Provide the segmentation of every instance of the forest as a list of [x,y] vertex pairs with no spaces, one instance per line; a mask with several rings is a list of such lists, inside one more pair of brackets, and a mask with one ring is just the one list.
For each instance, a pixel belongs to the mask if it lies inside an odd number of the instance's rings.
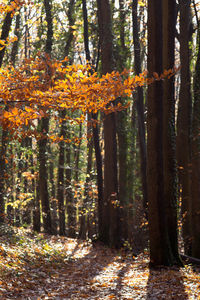
[[200,2],[195,0],[0,0],[0,299],[185,299],[200,299]]

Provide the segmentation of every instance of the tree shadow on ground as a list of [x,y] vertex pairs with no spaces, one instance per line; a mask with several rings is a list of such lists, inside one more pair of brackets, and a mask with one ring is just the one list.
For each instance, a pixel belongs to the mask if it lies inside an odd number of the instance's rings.
[[146,299],[151,300],[160,300],[158,299],[167,300],[171,299],[178,300],[184,300],[189,299],[184,287],[183,276],[180,269],[177,267],[166,268],[162,267],[164,268],[150,268],[149,279],[148,277],[147,288],[147,294]]
[[98,247],[98,250],[91,246],[85,255],[82,253],[81,248],[87,248],[83,241],[76,240],[76,244],[66,256],[67,257],[60,257],[60,255],[55,254],[50,257],[46,256],[41,253],[34,255],[34,259],[32,261],[30,256],[23,256],[23,265],[20,272],[15,272],[15,268],[10,268],[9,284],[4,288],[0,289],[0,299],[29,299],[33,300],[38,299],[46,299],[45,296],[49,299],[80,299],[87,298],[87,293],[91,297],[95,297],[97,292],[92,289],[92,281],[97,276],[111,263],[115,256],[109,248],[102,247]]

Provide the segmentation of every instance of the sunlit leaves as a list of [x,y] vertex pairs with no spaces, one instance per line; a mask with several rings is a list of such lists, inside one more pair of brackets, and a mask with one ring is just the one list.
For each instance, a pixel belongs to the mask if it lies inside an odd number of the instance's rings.
[[120,96],[130,95],[137,85],[144,85],[146,78],[146,74],[144,73],[133,78],[123,79],[127,77],[127,72],[120,74],[114,71],[110,74],[106,74],[100,78],[97,73],[91,73],[91,66],[75,65],[66,66],[66,62],[51,61],[47,56],[40,55],[36,60],[31,59],[27,60],[19,69],[10,68],[0,70],[0,98],[1,104],[7,105],[8,109],[0,113],[0,123],[5,127],[15,129],[33,124],[33,121],[45,116],[51,109],[51,113],[64,109],[71,110],[72,112],[79,111],[79,117],[75,118],[77,123],[83,122],[87,112],[96,112],[100,110],[107,113],[122,109],[121,105],[108,105]]
[[[128,104],[123,106],[119,103],[115,105],[115,101],[118,97],[131,96],[136,87],[151,83],[156,80],[161,80],[165,78],[169,78],[174,74],[174,70],[165,70],[163,74],[159,75],[155,72],[151,78],[147,78],[147,72],[143,72],[138,76],[130,76],[132,72],[124,70],[121,74],[116,71],[99,77],[97,73],[93,72],[91,66],[87,65],[66,65],[67,59],[63,61],[53,61],[49,59],[48,55],[43,55],[39,53],[36,59],[27,59],[22,66],[17,69],[10,67],[6,69],[0,69],[0,105],[6,106],[6,110],[1,110],[0,115],[0,123],[4,128],[8,128],[13,131],[19,130],[23,131],[24,126],[34,129],[37,124],[37,121],[51,113],[51,115],[58,119],[58,112],[64,109],[71,112],[70,119],[78,124],[85,121],[87,112],[94,113],[101,111],[107,114],[127,108]],[[59,141],[55,137],[54,141]]]

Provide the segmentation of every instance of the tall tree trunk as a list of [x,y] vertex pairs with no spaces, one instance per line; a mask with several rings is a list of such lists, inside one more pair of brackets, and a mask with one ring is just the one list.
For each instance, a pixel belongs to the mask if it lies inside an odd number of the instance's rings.
[[[166,237],[166,227],[163,198],[164,194],[163,179],[163,143],[162,139],[163,127],[163,105],[162,98],[163,96],[162,81],[152,83],[148,88],[147,101],[148,112],[147,117],[147,182],[148,186],[149,208],[149,226],[150,248],[150,257],[151,263],[158,264],[165,264],[165,254],[163,248],[163,242]],[[155,72],[162,73],[162,2],[158,0],[150,0],[148,3],[148,60],[147,64],[150,77],[154,71]]]
[[[139,145],[140,149],[140,156],[141,176],[142,186],[143,200],[143,204],[145,212],[146,214],[147,212],[147,201],[148,203],[147,194],[147,177],[146,177],[147,159],[146,148],[145,129],[144,104],[144,100],[143,89],[142,87],[138,87],[136,91],[136,105],[138,120]],[[141,50],[139,38],[139,34],[138,13],[138,0],[134,0],[132,4],[132,9],[133,27],[133,31],[134,53],[134,66],[135,74],[138,75],[141,73]]]
[[18,52],[19,43],[20,37],[20,21],[21,15],[19,10],[19,12],[16,16],[16,21],[14,33],[17,38],[17,39],[18,40],[14,41],[11,52],[11,62],[14,67],[15,65]]
[[[101,149],[100,145],[99,134],[99,128],[97,123],[95,127],[95,124],[92,128],[93,135],[93,139],[95,154],[96,163],[97,175],[97,181],[98,199],[98,234],[100,235],[103,231],[103,179],[102,160]],[[92,119],[95,121],[97,121],[98,114],[92,114]]]
[[198,25],[198,52],[195,70],[193,89],[194,95],[193,115],[192,128],[192,174],[192,201],[191,205],[192,211],[192,255],[197,258],[200,258],[200,251],[199,253],[200,245],[200,134],[199,136],[200,128],[200,28]]
[[[178,252],[177,211],[177,177],[176,154],[176,146],[175,123],[175,97],[174,93],[175,89],[174,84],[174,76],[165,80],[163,85],[163,160],[164,182],[164,200],[165,206],[164,206],[166,217],[167,234],[165,244],[169,249],[164,261],[168,264],[181,264]],[[176,2],[173,0],[164,0],[163,3],[163,69],[166,70],[173,69],[175,62],[175,40],[176,18]]]
[[[0,40],[6,41],[9,35],[10,29],[11,31],[11,27],[13,16],[13,12],[11,11],[12,12],[8,12],[5,17],[2,27],[1,32]],[[6,48],[7,47],[2,47],[4,48],[0,50],[0,68],[2,65],[4,56]]]
[[[65,189],[64,180],[64,174],[65,154],[65,146],[64,141],[61,141],[59,144],[59,151],[58,168],[57,195],[59,210],[59,231],[60,235],[65,235],[65,214],[64,195],[64,187]],[[63,121],[62,122],[60,134],[60,137],[65,137],[65,122]],[[61,110],[60,117],[63,119],[65,117],[66,113],[66,112],[64,109],[62,112]]]
[[[40,195],[42,206],[43,218],[43,222],[44,230],[49,233],[53,232],[52,231],[50,207],[49,198],[48,186],[47,157],[47,138],[46,136],[48,132],[49,128],[49,117],[45,117],[41,119],[40,124],[40,129],[41,133],[45,136],[38,142],[39,150],[39,185]],[[47,35],[45,49],[45,51],[50,57],[52,49],[53,33],[53,24],[51,12],[51,0],[44,0],[44,6],[46,15],[47,27]]]
[[70,0],[68,7],[68,11],[67,15],[69,23],[69,29],[66,41],[64,52],[64,57],[68,57],[68,56],[70,52],[70,48],[71,48],[74,37],[74,33],[73,26],[75,22],[74,15],[73,17],[74,11],[75,0]]
[[[96,122],[92,127],[93,139],[95,154],[96,162],[97,174],[97,178],[98,200],[98,222],[99,232],[103,231],[102,230],[102,215],[103,193],[103,185],[102,164],[102,159],[100,146],[99,141],[99,134],[98,125]],[[83,9],[84,29],[84,43],[86,59],[89,62],[91,62],[91,58],[89,46],[88,22],[87,9],[87,7],[86,0],[82,0]],[[89,172],[90,167],[90,163],[89,161],[90,157],[91,157],[93,144],[89,141],[88,142],[88,163],[87,168]],[[93,121],[97,121],[97,114],[92,113],[91,116],[88,113],[88,118],[93,119]],[[96,70],[98,66],[98,56],[97,58],[97,65]],[[86,220],[82,221],[85,225],[86,221]]]
[[[148,88],[147,144],[147,177],[149,205],[149,225],[150,247],[150,261],[152,265],[167,265],[180,264],[177,247],[176,232],[177,228],[176,221],[176,208],[174,203],[175,199],[175,185],[174,145],[173,141],[174,129],[174,111],[173,88],[173,81],[164,83],[164,91],[162,82],[158,81],[151,84]],[[165,0],[162,2],[158,0],[152,0],[148,2],[148,70],[151,77],[154,71],[160,74],[163,72],[163,66],[167,66],[169,63],[173,65],[174,52],[174,14],[175,4],[173,0]],[[172,215],[170,218],[170,212]]]
[[43,224],[45,232],[50,233],[52,232],[51,223],[50,205],[49,201],[48,182],[47,161],[47,155],[46,151],[47,147],[47,139],[45,136],[48,132],[49,128],[49,118],[42,118],[41,122],[40,120],[40,126],[41,124],[40,130],[44,136],[44,137],[38,141],[38,149],[39,169],[39,188],[40,196],[42,207]]
[[[5,170],[6,165],[5,163],[7,146],[7,142],[8,134],[6,130],[2,129],[1,135],[1,139],[0,158],[0,222],[4,222],[5,218],[4,213],[5,208],[4,197],[4,190]],[[13,18],[13,13],[9,11],[6,15],[2,26],[0,40],[6,41],[7,37],[8,38],[11,27],[12,20]],[[0,69],[2,66],[3,60],[6,48],[4,46],[4,48],[0,50]]]
[[[115,114],[113,113],[104,116],[104,194],[103,217],[103,225],[102,231],[100,234],[100,238],[104,243],[114,247],[120,247],[119,234],[118,236],[119,228],[119,219],[118,196],[118,188],[117,165],[117,154],[116,131],[116,125]],[[102,73],[105,74],[114,70],[113,47],[112,24],[111,19],[111,9],[110,4],[108,0],[97,0],[98,14],[99,31],[101,50]]]
[[37,232],[40,232],[41,228],[41,224],[40,207],[40,197],[39,186],[39,182],[38,177],[33,184],[35,188],[35,193],[34,202],[33,206],[34,204],[33,215],[33,230]]
[[[127,160],[128,150],[127,127],[128,123],[127,118],[127,110],[124,110],[117,113],[116,122],[116,126],[118,142],[118,164],[119,164],[118,168],[119,172],[118,176],[119,202],[120,207],[119,212],[119,217],[120,225],[119,223],[120,228],[119,237],[123,242],[127,241],[128,237],[128,189],[127,185],[128,175],[128,167]],[[120,35],[119,42],[119,53],[117,54],[116,61],[117,69],[121,72],[123,71],[126,65],[127,53],[128,53],[127,48],[125,42],[125,34],[126,12],[124,2],[124,0],[119,0],[119,35]],[[120,101],[123,106],[126,99],[120,98],[116,101]]]
[[[67,215],[67,223],[68,227],[67,234],[68,237],[75,238],[76,236],[76,205],[75,207],[73,196],[71,182],[72,177],[71,160],[71,145],[69,144],[66,150],[66,170],[65,174],[66,188],[66,195]],[[67,138],[70,138],[70,134],[69,135],[68,133]]]
[[191,96],[190,75],[190,52],[189,47],[191,23],[190,16],[190,8],[191,0],[185,0],[183,1],[179,1],[180,13],[180,50],[181,72],[181,84],[180,89],[178,109],[177,124],[177,161],[178,165],[179,185],[179,193],[182,200],[182,208],[183,224],[182,231],[184,242],[185,253],[190,256],[191,252],[191,183],[191,124],[192,102]]
[[6,154],[8,142],[8,133],[6,130],[2,129],[1,138],[0,158],[0,223],[3,223],[5,220],[5,208],[4,193],[5,193],[4,189],[6,172]]

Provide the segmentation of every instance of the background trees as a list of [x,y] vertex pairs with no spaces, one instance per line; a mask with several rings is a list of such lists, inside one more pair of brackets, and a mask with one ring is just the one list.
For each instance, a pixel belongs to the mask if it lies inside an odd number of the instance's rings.
[[[178,238],[184,240],[185,253],[198,257],[199,213],[198,183],[199,179],[198,162],[199,156],[198,93],[199,35],[198,6],[196,2],[186,1],[175,2],[170,0],[162,1],[109,1],[37,1],[33,4],[14,1],[0,7],[4,12],[0,18],[1,24],[1,36],[0,63],[2,67],[0,81],[2,88],[0,96],[1,111],[0,180],[0,196],[1,222],[5,221],[7,216],[10,223],[18,225],[33,225],[34,230],[42,230],[72,237],[99,239],[109,246],[118,247],[125,245],[136,252],[148,246],[148,236],[147,223],[149,222],[150,256],[152,264],[180,264],[178,252]],[[150,86],[143,87],[145,79],[137,77],[146,66],[149,72],[149,77],[155,77]],[[129,74],[125,71],[121,77],[116,72],[111,76],[106,74],[115,71],[122,72],[124,68],[130,69]],[[73,63],[85,64],[90,62],[90,67],[75,67]],[[13,80],[10,71],[10,63],[15,66],[18,73],[13,68]],[[133,91],[136,85],[129,75],[136,77],[138,87]],[[120,107],[129,101],[133,102],[123,110]],[[99,81],[95,72],[106,77]],[[182,68],[173,74],[174,65]],[[60,65],[58,61],[62,60],[65,56],[69,57]],[[167,79],[161,78],[163,73]],[[24,63],[25,58],[30,60]],[[16,121],[18,115],[20,121]]]

